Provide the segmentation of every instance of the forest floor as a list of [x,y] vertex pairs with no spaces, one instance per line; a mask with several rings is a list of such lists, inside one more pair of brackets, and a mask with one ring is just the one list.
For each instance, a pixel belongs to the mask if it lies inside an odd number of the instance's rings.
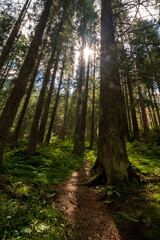
[[34,156],[30,156],[26,154],[26,143],[21,143],[20,147],[14,150],[9,148],[6,150],[2,173],[4,181],[0,183],[0,239],[7,240],[40,240],[44,239],[51,240],[116,240],[160,240],[160,234],[159,228],[160,224],[160,147],[155,144],[147,144],[143,142],[139,142],[127,143],[127,148],[130,161],[136,169],[142,181],[142,184],[134,184],[125,188],[119,189],[113,186],[105,186],[89,187],[87,184],[91,177],[90,171],[96,159],[96,150],[90,150],[86,149],[84,159],[76,156],[72,153],[73,145],[68,139],[64,142],[55,139],[53,144],[48,147],[45,146],[37,148],[38,154]]
[[67,217],[68,221],[76,231],[78,235],[77,236],[78,239],[89,240],[108,240],[113,239],[117,240],[121,239],[114,222],[110,214],[109,214],[104,206],[104,202],[102,199],[105,192],[99,192],[97,188],[89,187],[87,185],[89,178],[89,162],[84,167],[79,170],[75,171],[68,180],[59,187],[58,188],[58,193],[59,191],[57,202],[57,206],[62,213]]
[[[129,217],[130,214],[132,216],[135,209],[134,205],[138,202],[140,203],[139,208],[141,208],[142,204],[139,197],[131,200],[131,201],[122,198],[118,192],[119,197],[115,196],[111,189],[107,192],[112,195],[113,193],[112,199],[108,200],[104,189],[92,187],[88,187],[87,184],[90,179],[89,174],[90,170],[89,163],[86,163],[85,167],[82,168],[74,172],[68,180],[64,183],[57,187],[58,192],[58,197],[56,203],[57,207],[63,215],[65,215],[69,224],[70,224],[77,234],[77,239],[84,240],[137,240],[148,239],[144,237],[144,231],[150,228],[150,218],[148,224],[145,228],[145,226],[141,221],[141,223],[136,219]],[[129,215],[125,213],[126,211],[129,212]],[[143,212],[139,212],[140,214]]]

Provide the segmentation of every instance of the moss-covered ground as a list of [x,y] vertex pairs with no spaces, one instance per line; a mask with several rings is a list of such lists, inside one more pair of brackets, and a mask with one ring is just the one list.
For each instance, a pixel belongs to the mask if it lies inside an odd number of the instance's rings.
[[[64,217],[59,213],[55,206],[55,201],[57,193],[57,185],[65,181],[75,169],[79,168],[84,165],[83,159],[72,154],[73,144],[69,141],[62,142],[56,138],[49,147],[38,147],[36,156],[29,156],[25,153],[26,149],[26,144],[22,142],[18,149],[7,149],[5,155],[2,174],[3,180],[0,184],[0,239],[14,240],[15,239],[34,239],[38,240],[45,239],[66,239],[71,240],[77,239],[76,233],[68,223]],[[129,159],[139,175],[141,179],[141,184],[135,184],[123,189],[117,189],[113,186],[98,187],[97,189],[105,191],[104,204],[106,210],[111,214],[119,232],[123,239],[133,239],[129,236],[135,236],[135,239],[160,240],[160,232],[159,230],[160,222],[160,147],[156,143],[134,142],[133,143],[127,142],[127,147]],[[96,159],[96,150],[88,150],[87,148],[84,159],[90,162],[90,165],[93,166]]]
[[36,156],[29,156],[25,154],[26,146],[22,144],[20,148],[13,150],[8,149],[5,154],[3,169],[3,175],[4,180],[0,185],[0,239],[5,239],[9,240],[18,239],[53,239],[76,239],[76,235],[67,224],[55,207],[54,201],[56,197],[56,193],[55,186],[60,183],[66,180],[74,170],[82,166],[83,164],[83,160],[72,153],[72,145],[67,141],[63,143],[59,140],[57,140],[49,147],[38,147]]
[[[133,142],[127,142],[127,146],[128,156],[131,163],[139,175],[141,180],[141,184],[132,184],[126,188],[117,189],[113,186],[99,187],[99,191],[104,190],[106,194],[105,195],[104,200],[106,208],[111,215],[112,215],[118,229],[123,239],[130,239],[155,240],[160,240],[160,146],[157,145],[156,141],[152,141],[152,143],[146,143],[142,141],[135,141]],[[92,167],[96,159],[96,151],[86,151],[86,158],[90,163]]]

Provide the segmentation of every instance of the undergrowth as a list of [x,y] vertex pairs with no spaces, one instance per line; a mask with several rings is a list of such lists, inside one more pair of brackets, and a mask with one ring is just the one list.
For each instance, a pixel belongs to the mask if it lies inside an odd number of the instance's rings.
[[[127,150],[129,159],[134,168],[135,168],[141,179],[142,183],[141,185],[131,185],[126,188],[117,189],[116,187],[112,186],[98,186],[97,189],[105,192],[104,204],[107,209],[114,215],[113,219],[120,231],[126,226],[122,233],[128,231],[128,235],[129,233],[135,230],[135,239],[141,239],[141,237],[146,240],[159,240],[160,238],[159,225],[160,227],[160,146],[157,145],[156,140],[148,144],[142,141],[141,142],[135,141],[133,142],[127,142]],[[91,151],[87,150],[85,154],[85,159],[90,163],[92,169],[96,160],[96,154],[94,150]],[[141,232],[141,236],[137,235],[136,236],[136,232]]]
[[3,169],[3,174],[4,182],[0,184],[0,239],[6,240],[22,239],[20,240],[33,239],[53,239],[57,240],[66,239],[76,239],[76,234],[66,222],[57,210],[54,203],[56,196],[56,185],[66,180],[67,177],[76,169],[83,165],[83,160],[71,153],[71,143],[67,141],[63,143],[59,140],[54,142],[53,146],[47,147],[38,147],[38,154],[35,156],[29,156],[25,154],[25,144],[16,150],[12,150],[8,149],[5,154]]

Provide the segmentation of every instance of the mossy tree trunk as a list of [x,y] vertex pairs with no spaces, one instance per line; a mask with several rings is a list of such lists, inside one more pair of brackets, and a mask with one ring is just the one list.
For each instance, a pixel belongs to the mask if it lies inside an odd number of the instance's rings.
[[123,102],[120,84],[118,67],[117,60],[116,47],[114,35],[114,30],[112,16],[111,4],[111,0],[102,0],[101,21],[101,71],[100,94],[100,112],[99,133],[98,156],[97,158],[99,163],[104,170],[106,178],[107,183],[110,185],[117,185],[121,183],[127,182],[129,178],[128,173],[128,169],[130,168],[130,164],[127,156],[125,140],[124,120],[123,107]]

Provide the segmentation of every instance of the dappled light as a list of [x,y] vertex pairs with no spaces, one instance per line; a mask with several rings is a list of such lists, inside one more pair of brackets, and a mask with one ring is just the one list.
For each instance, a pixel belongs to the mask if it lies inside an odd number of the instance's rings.
[[117,0],[111,1],[101,0],[1,0],[0,9],[0,240],[40,240],[44,239],[67,240],[160,240],[160,234],[160,119],[160,30],[159,26],[160,12],[159,1],[137,0]]

